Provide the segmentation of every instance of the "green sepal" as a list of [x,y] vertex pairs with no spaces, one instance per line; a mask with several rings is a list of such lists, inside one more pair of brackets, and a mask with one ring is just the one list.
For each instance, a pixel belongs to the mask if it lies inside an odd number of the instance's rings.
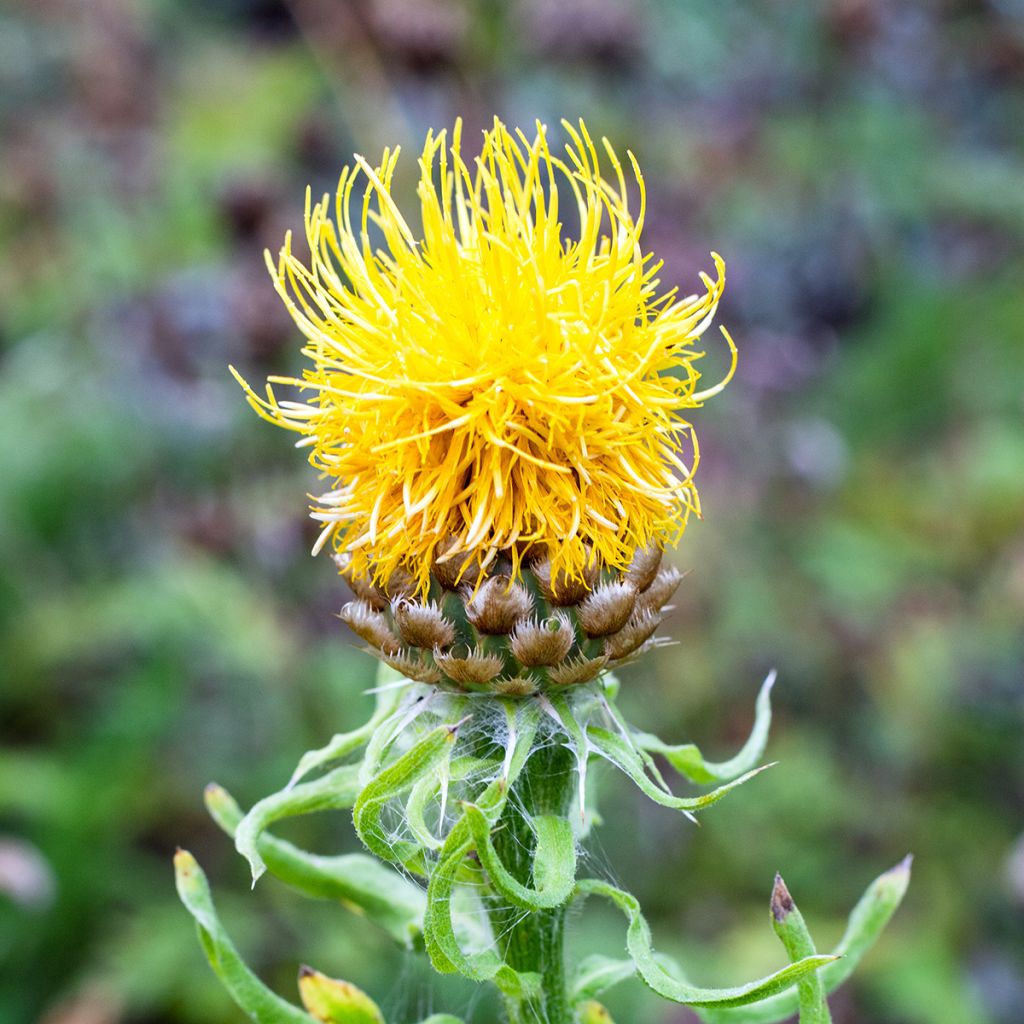
[[678,972],[665,969],[666,958],[656,956],[652,947],[650,931],[635,897],[600,880],[590,879],[578,882],[576,892],[582,896],[593,894],[606,897],[622,911],[627,919],[627,949],[641,978],[654,992],[668,1000],[695,1007],[718,1007],[741,1006],[763,999],[791,986],[808,974],[833,961],[832,956],[817,956],[805,958],[755,982],[730,988],[708,988],[695,986],[679,980]]
[[654,783],[645,772],[645,765],[640,755],[620,735],[596,726],[589,726],[587,732],[591,748],[628,775],[641,791],[658,804],[687,813],[705,808],[717,802],[732,790],[742,785],[765,769],[757,768],[705,794],[695,797],[676,797]]
[[[779,938],[791,960],[795,962],[804,957],[815,955],[817,951],[803,916],[793,900],[781,876],[777,874],[770,903],[770,918],[774,931]],[[797,986],[797,993],[799,1009],[799,1024],[832,1024],[820,972],[801,979]]]
[[196,921],[200,941],[212,968],[236,1004],[257,1024],[315,1024],[314,1019],[302,1010],[286,1001],[267,988],[244,963],[217,917],[206,876],[192,855],[187,851],[179,850],[174,859],[177,891],[181,900]]
[[408,842],[395,843],[390,841],[381,822],[383,808],[389,800],[409,790],[423,777],[434,771],[450,757],[459,726],[441,725],[429,732],[391,765],[379,773],[360,792],[353,808],[353,820],[357,833],[370,852],[386,861],[402,864],[413,870],[419,870],[418,858],[423,855],[419,844]]
[[490,834],[491,823],[479,808],[471,804],[464,804],[464,810],[481,863],[488,873],[493,888],[513,905],[532,911],[556,908],[567,901],[574,887],[576,867],[576,847],[571,824],[567,819],[553,816],[537,816],[531,819],[536,838],[533,866],[534,889],[519,883],[506,869],[492,843]]
[[[845,933],[832,953],[837,959],[819,972],[826,994],[830,994],[846,981],[875,942],[899,906],[909,884],[912,858],[908,857],[875,879],[867,889],[851,913]],[[789,992],[771,998],[760,1004],[735,1011],[703,1011],[700,1016],[709,1024],[775,1024],[788,1019],[798,1012],[799,1004],[796,992]]]
[[[397,872],[364,853],[324,856],[309,853],[268,834],[262,834],[257,840],[257,848],[270,873],[286,884],[311,897],[338,902],[382,927],[404,948],[411,949],[422,943],[422,927],[426,901],[425,891]],[[211,784],[205,794],[207,808],[216,822],[229,836],[233,836],[243,816],[236,802],[222,787]]]
[[346,765],[335,769],[320,778],[287,788],[262,799],[249,810],[238,825],[235,834],[236,849],[249,863],[254,884],[267,869],[259,852],[258,841],[263,831],[276,821],[291,817],[328,810],[346,809],[352,807],[359,794],[358,765]]
[[755,720],[749,737],[739,752],[726,762],[710,762],[705,760],[699,748],[695,744],[669,745],[650,733],[634,733],[633,737],[639,748],[647,752],[660,754],[682,775],[697,784],[712,784],[728,782],[752,770],[763,757],[767,742],[772,717],[771,704],[771,692],[776,680],[774,669],[766,678],[760,689],[755,706]]

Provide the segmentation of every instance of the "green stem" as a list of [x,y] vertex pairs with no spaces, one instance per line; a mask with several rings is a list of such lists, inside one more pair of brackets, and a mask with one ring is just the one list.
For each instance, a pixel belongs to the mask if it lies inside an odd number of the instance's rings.
[[[510,1024],[572,1024],[573,1017],[567,996],[564,954],[565,907],[530,913],[496,900],[489,907],[489,913],[500,951],[509,965],[518,971],[539,973],[541,980],[540,997],[521,999],[506,996],[506,1010]],[[494,847],[510,872],[521,884],[529,886],[535,839],[530,820],[533,815],[568,815],[575,788],[575,760],[568,748],[556,743],[533,752],[516,782],[511,796],[493,834]]]

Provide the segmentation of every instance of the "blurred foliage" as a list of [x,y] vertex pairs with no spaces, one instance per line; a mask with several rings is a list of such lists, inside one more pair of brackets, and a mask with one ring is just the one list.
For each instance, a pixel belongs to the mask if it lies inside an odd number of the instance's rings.
[[[291,997],[299,961],[357,981],[399,1022],[463,1004],[488,1021],[495,1009],[458,983],[432,981],[416,958],[399,959],[376,931],[337,908],[298,902],[268,881],[248,895],[245,866],[202,813],[201,786],[214,777],[248,803],[279,786],[301,752],[365,715],[371,667],[332,616],[346,598],[328,562],[311,560],[302,497],[317,484],[283,439],[254,420],[225,369],[233,361],[253,377],[296,367],[296,341],[262,267],[262,250],[299,225],[304,184],[328,189],[353,150],[371,154],[463,115],[474,130],[496,112],[513,123],[578,115],[638,155],[649,179],[649,244],[665,261],[665,280],[689,287],[712,247],[726,255],[731,274],[722,316],[741,345],[740,372],[725,401],[702,417],[704,523],[693,524],[677,558],[692,571],[668,630],[678,642],[628,674],[623,699],[637,724],[723,752],[746,733],[759,677],[780,669],[772,755],[782,763],[705,817],[700,831],[652,808],[608,777],[593,866],[638,892],[661,943],[690,961],[700,981],[726,982],[694,936],[728,948],[748,975],[778,965],[764,916],[774,871],[780,869],[824,946],[869,878],[914,850],[915,883],[887,938],[834,1003],[836,1024],[1013,1024],[1024,1004],[1024,400],[1024,143],[1024,6],[1017,0],[818,0],[803,4],[653,0],[288,0],[15,0],[0,13],[0,718],[0,1019],[11,1024],[227,1024],[240,1020],[202,962],[173,891],[169,857],[178,841],[196,852],[219,881],[224,918],[262,974]],[[683,1023],[633,983],[607,1000],[615,1019]],[[580,952],[620,950],[621,923],[596,907],[575,936]],[[324,850],[355,848],[342,817],[303,823],[299,838]]]

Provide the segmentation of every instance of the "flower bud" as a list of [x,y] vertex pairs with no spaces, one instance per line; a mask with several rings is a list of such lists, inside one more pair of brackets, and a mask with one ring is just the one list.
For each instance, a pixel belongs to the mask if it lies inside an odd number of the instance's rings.
[[509,576],[490,576],[480,585],[475,594],[467,594],[465,609],[467,618],[482,634],[497,635],[510,633],[519,621],[529,615],[533,608],[533,603],[529,592],[520,584],[511,582]]
[[344,604],[339,616],[355,633],[377,650],[390,654],[397,654],[401,647],[400,642],[391,629],[384,614],[374,609],[368,601],[358,600]]
[[510,638],[510,646],[513,653],[520,663],[527,666],[547,666],[556,664],[564,659],[572,647],[575,639],[574,632],[569,618],[563,612],[558,612],[543,620],[531,620],[521,621],[516,627]]
[[600,585],[588,596],[582,602],[579,607],[580,622],[588,635],[592,637],[602,637],[618,631],[625,625],[633,611],[636,601],[636,590],[629,582],[613,582]]
[[394,621],[403,640],[412,646],[432,650],[438,647],[446,647],[454,641],[455,631],[453,624],[443,615],[439,607],[432,602],[416,603],[407,599],[399,599],[392,604],[391,608]]
[[466,684],[485,684],[497,677],[504,667],[503,659],[497,655],[485,653],[479,646],[468,651],[465,657],[458,657],[450,653],[445,653],[435,650],[434,655],[435,662],[444,674],[457,683]]

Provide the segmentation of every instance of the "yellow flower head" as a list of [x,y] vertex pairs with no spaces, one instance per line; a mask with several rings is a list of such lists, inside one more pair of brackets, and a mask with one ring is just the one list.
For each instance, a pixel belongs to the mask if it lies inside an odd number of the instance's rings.
[[[578,580],[594,562],[624,570],[638,547],[674,542],[699,504],[693,476],[698,457],[697,438],[681,411],[699,406],[728,382],[700,391],[695,344],[712,319],[724,285],[724,263],[713,253],[717,279],[701,274],[705,294],[682,297],[673,289],[658,295],[658,263],[640,247],[645,203],[644,182],[632,153],[627,154],[639,199],[638,214],[631,214],[624,165],[606,139],[601,142],[610,180],[602,176],[601,156],[584,125],[563,124],[570,139],[563,158],[550,150],[542,124],[532,139],[495,121],[472,164],[462,157],[460,122],[451,133],[428,134],[419,163],[420,233],[411,228],[390,195],[399,150],[385,151],[377,168],[360,158],[341,175],[336,195],[306,206],[307,264],[293,254],[290,233],[272,270],[279,293],[304,336],[309,364],[301,380],[271,377],[265,400],[246,388],[251,405],[268,420],[301,434],[312,464],[333,482],[311,511],[324,525],[316,550],[330,538],[355,575],[383,580],[399,569],[410,573],[425,593],[435,556],[457,557],[486,571],[503,551],[511,556],[515,574],[524,551],[547,550],[553,571]],[[278,400],[271,383],[295,384],[310,396],[306,402]]]

